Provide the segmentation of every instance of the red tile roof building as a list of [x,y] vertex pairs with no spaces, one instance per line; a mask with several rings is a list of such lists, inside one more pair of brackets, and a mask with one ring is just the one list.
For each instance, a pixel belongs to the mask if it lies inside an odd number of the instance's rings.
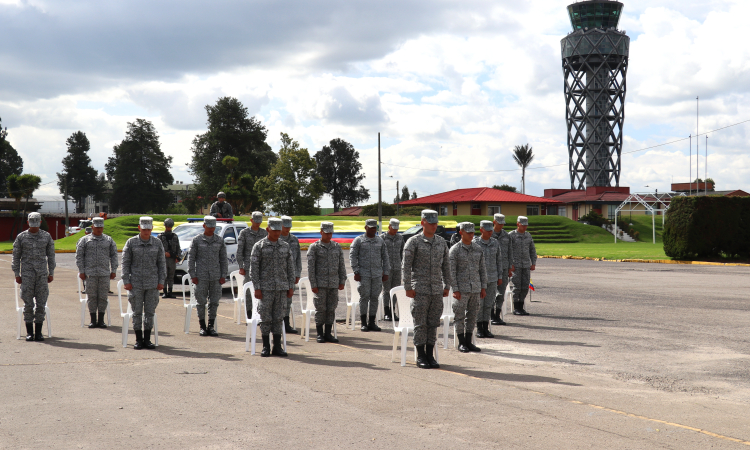
[[562,204],[557,200],[527,195],[485,187],[459,189],[406,201],[400,202],[400,206],[422,205],[438,211],[440,216],[465,215],[481,215],[488,216],[497,213],[513,216],[522,215],[537,215],[544,214],[548,205],[557,205]]

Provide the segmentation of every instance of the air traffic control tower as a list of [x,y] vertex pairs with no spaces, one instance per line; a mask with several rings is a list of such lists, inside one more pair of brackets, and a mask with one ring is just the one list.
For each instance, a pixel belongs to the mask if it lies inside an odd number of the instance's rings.
[[562,59],[566,108],[567,138],[571,189],[582,189],[595,186],[619,186],[620,179],[627,69],[630,39],[624,32],[617,29],[623,6],[621,2],[604,0],[585,0],[569,5],[567,8],[573,31],[561,40]]

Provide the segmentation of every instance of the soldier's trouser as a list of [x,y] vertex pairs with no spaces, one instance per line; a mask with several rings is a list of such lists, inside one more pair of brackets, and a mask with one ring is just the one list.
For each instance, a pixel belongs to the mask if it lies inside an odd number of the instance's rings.
[[[390,290],[393,288],[401,285],[401,270],[393,271],[390,272],[388,280],[382,282],[382,291],[380,295],[380,301],[383,302],[383,305],[386,312],[390,311],[391,309],[389,298]],[[394,307],[395,305],[395,297],[393,300]]]
[[514,305],[518,305],[522,307],[529,290],[530,276],[530,268],[516,268],[512,278],[513,284],[513,289],[512,287]]
[[285,317],[284,308],[287,303],[286,290],[262,290],[262,299],[258,300],[258,311],[261,320],[260,325],[262,335],[266,336],[270,334],[282,334],[283,318]]
[[415,346],[423,345],[427,344],[434,345],[437,337],[437,328],[440,323],[440,319],[443,309],[443,298],[442,293],[438,294],[425,294],[417,292],[415,298],[411,299],[411,311],[415,326],[414,333],[414,342]]
[[35,322],[36,323],[43,323],[45,316],[45,307],[47,302],[49,291],[47,278],[48,274],[37,274],[35,271],[21,272],[22,281],[21,286],[21,297],[24,302],[24,321],[27,323]]
[[133,289],[128,292],[128,300],[133,311],[133,330],[139,330],[145,329],[149,330],[153,328],[153,320],[155,312],[159,302],[159,291],[156,288],[152,289]]
[[460,300],[453,298],[452,305],[452,309],[455,316],[454,321],[457,334],[472,333],[474,329],[477,319],[477,315],[480,299],[480,293],[462,293]]
[[175,273],[176,265],[176,261],[171,258],[166,258],[166,273],[167,273],[165,282],[164,287],[167,292],[171,292],[173,289]]
[[338,288],[318,288],[318,293],[314,295],[313,300],[316,311],[315,316],[315,321],[316,325],[326,324],[331,325],[334,323],[336,309],[339,301],[338,292]]
[[485,288],[486,292],[486,295],[484,299],[479,298],[477,317],[477,322],[486,322],[490,321],[491,317],[491,313],[493,306],[495,302],[495,298],[497,289],[497,281],[496,279],[491,282],[487,283]]
[[495,307],[498,312],[501,310],[505,295],[506,290],[509,283],[508,270],[503,268],[502,279],[502,285],[498,286],[495,298]]
[[360,315],[371,316],[375,316],[378,308],[378,301],[382,288],[382,277],[361,277],[360,285],[359,285],[358,290],[360,297]]
[[222,292],[222,287],[218,280],[213,280],[199,279],[199,283],[195,287],[195,292],[197,304],[197,311],[199,319],[205,318],[206,305],[208,302],[208,321],[215,320]]
[[87,282],[88,308],[90,313],[106,312],[108,302],[109,280],[110,282],[109,276],[87,276]]
[[[294,294],[292,297],[286,298],[287,302],[286,303],[286,308],[284,311],[284,316],[286,316],[290,314],[291,307],[293,303],[294,298]],[[299,291],[299,285],[295,283],[294,289],[294,293],[297,294]]]

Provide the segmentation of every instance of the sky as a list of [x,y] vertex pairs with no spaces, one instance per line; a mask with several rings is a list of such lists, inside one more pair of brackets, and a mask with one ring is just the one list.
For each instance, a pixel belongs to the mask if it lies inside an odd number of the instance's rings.
[[[281,132],[285,132],[313,154],[335,137],[350,141],[359,152],[371,203],[377,202],[378,175],[377,148],[380,131],[383,199],[390,202],[396,194],[396,181],[422,196],[459,188],[508,184],[521,187],[521,172],[512,159],[512,147],[528,143],[536,154],[526,177],[526,194],[542,196],[545,188],[569,188],[569,179],[560,41],[571,29],[565,1],[537,0],[510,1],[382,0],[376,2],[269,0],[241,1],[88,1],[0,0],[0,116],[10,141],[24,159],[24,171],[43,177],[39,195],[59,194],[55,173],[61,170],[66,138],[79,129],[89,136],[93,166],[101,172],[114,146],[124,138],[127,124],[140,117],[154,122],[164,153],[173,157],[172,173],[175,180],[190,183],[191,140],[206,130],[206,106],[223,96],[237,97],[268,130],[268,143],[278,152]],[[691,162],[695,178],[695,140],[642,149],[696,135],[696,97],[700,97],[699,133],[750,120],[750,42],[745,32],[750,2],[737,1],[626,0],[619,27],[631,37],[626,99],[621,184],[633,192],[668,191],[671,182],[688,182]],[[708,134],[708,174],[720,189],[750,189],[750,121]],[[704,177],[705,136],[700,136],[699,176]],[[327,195],[319,203],[324,207],[333,206]]]

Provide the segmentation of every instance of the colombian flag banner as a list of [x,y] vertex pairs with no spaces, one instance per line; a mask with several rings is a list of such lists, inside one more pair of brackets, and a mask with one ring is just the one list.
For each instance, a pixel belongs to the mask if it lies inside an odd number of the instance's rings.
[[530,280],[529,289],[533,291],[535,291],[534,284],[533,286],[533,282],[534,281]]

